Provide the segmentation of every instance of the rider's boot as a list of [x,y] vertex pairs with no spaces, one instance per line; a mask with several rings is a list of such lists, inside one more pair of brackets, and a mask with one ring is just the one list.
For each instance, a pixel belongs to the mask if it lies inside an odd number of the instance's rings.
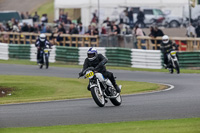
[[114,86],[116,90],[117,93],[120,93],[121,91],[121,90],[117,84],[114,85]]

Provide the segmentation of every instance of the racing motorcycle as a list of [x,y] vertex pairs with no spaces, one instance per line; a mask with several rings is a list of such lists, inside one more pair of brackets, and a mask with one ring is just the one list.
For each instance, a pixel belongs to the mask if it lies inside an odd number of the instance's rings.
[[[112,103],[112,104],[116,106],[120,106],[122,102],[122,99],[120,93],[117,93],[116,90],[111,82],[108,78],[105,79],[101,73],[97,72],[95,72],[93,67],[90,67],[83,71],[83,73],[84,77],[89,79],[89,84],[88,88],[91,92],[92,97],[96,104],[100,107],[104,107],[107,102],[107,101],[109,98]],[[120,90],[122,86],[120,84],[119,86]]]
[[49,58],[50,52],[51,50],[47,47],[45,48],[41,48],[40,53],[40,57],[38,63],[40,69],[44,68],[43,67],[44,64],[46,67],[47,70],[49,66]]
[[175,69],[178,75],[180,72],[179,62],[177,56],[177,52],[172,50],[167,56],[168,56],[169,66],[171,67],[168,68],[170,73],[172,74],[174,71],[173,70]]

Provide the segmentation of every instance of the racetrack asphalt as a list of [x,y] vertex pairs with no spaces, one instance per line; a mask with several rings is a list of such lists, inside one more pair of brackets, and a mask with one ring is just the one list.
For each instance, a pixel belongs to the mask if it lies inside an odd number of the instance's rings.
[[[122,96],[123,101],[121,106],[117,107],[113,106],[109,101],[104,108],[98,107],[91,98],[85,99],[68,100],[34,103],[15,104],[5,105],[0,105],[0,128],[11,127],[26,127],[41,126],[64,125],[80,124],[101,123],[105,123],[125,121],[154,120],[166,119],[187,118],[200,117],[200,74],[174,74],[154,72],[126,71],[122,70],[111,70],[117,78],[117,80],[121,80],[138,81],[158,83],[170,84],[174,86],[172,90],[146,94]],[[0,75],[26,75],[49,76],[56,77],[77,78],[79,73],[80,69],[71,68],[67,68],[51,67],[51,65],[49,70],[44,69],[40,70],[37,66],[21,65],[0,64]],[[127,88],[122,87],[122,91]]]

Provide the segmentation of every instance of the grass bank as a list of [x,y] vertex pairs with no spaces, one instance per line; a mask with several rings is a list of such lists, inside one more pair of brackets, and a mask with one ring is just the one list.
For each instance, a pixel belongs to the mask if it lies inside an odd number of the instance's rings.
[[[133,71],[141,71],[156,72],[167,72],[168,74],[168,70],[166,69],[147,69],[139,68],[123,67],[117,67],[107,66],[108,69],[124,70]],[[17,60],[12,59],[8,60],[0,60],[0,65],[1,63],[6,64],[15,64],[30,65],[36,65],[36,62],[32,62],[27,60]],[[58,67],[74,68],[82,68],[82,66],[78,65],[71,65],[64,63],[60,63],[56,62],[58,63],[50,63],[50,68],[51,66]],[[200,74],[200,70],[183,69],[180,69],[181,73],[195,73]]]
[[200,118],[191,118],[187,119],[183,119],[163,120],[157,120],[145,121],[125,122],[112,123],[94,124],[87,124],[77,125],[59,126],[41,127],[37,127],[17,128],[0,128],[0,131],[8,133],[100,133],[104,132],[109,133],[156,133],[199,133],[200,131]]
[[[5,91],[5,88],[8,88],[13,91],[4,97],[0,97],[0,104],[16,103],[31,102],[43,101],[60,100],[65,99],[84,98],[91,97],[91,95],[87,88],[88,83],[88,79],[83,79],[61,78],[55,77],[33,76],[22,76],[4,75],[0,75],[0,91],[2,87]],[[118,85],[119,84],[123,85],[122,94],[131,94],[135,93],[152,91],[166,88],[166,86],[150,83],[141,82],[125,81],[118,81]]]

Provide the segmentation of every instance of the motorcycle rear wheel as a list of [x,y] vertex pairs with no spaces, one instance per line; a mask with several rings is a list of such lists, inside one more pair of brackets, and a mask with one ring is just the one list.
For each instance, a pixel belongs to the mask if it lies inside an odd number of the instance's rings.
[[105,100],[104,95],[101,95],[99,91],[99,88],[98,87],[94,87],[92,88],[91,89],[91,94],[96,104],[100,107],[104,107],[105,105]]
[[120,94],[118,97],[114,99],[110,99],[110,101],[111,101],[113,105],[118,106],[120,106],[122,102],[122,99]]

